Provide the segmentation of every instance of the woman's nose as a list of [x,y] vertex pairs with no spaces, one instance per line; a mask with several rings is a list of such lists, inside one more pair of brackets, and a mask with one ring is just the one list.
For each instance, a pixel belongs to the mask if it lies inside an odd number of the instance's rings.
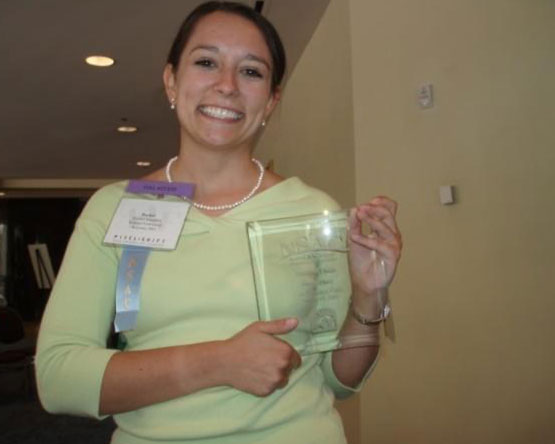
[[228,96],[232,96],[238,94],[238,87],[236,75],[234,70],[228,69],[223,69],[220,73],[216,87],[217,91],[222,94]]

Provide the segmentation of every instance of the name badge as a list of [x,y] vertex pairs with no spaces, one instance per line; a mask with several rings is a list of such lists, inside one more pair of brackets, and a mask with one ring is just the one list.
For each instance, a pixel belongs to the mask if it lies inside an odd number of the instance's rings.
[[124,198],[120,201],[103,241],[108,244],[166,250],[174,250],[190,207],[190,203],[183,201],[179,202],[129,198]]

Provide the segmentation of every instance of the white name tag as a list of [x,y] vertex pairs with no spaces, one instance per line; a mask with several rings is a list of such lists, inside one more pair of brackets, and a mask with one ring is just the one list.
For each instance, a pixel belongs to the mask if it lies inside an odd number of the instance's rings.
[[174,250],[190,207],[188,202],[171,202],[159,200],[154,200],[123,198],[120,202],[113,217],[104,239],[104,243],[117,245],[147,247],[155,249]]

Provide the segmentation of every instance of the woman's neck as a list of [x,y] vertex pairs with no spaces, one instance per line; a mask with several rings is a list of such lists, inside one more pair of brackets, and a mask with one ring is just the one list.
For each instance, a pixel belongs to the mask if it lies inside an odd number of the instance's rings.
[[251,188],[258,177],[260,171],[252,161],[249,152],[243,151],[208,151],[200,152],[192,150],[181,150],[176,160],[171,167],[171,176],[174,181],[192,182],[196,184],[198,197],[206,197],[216,193],[223,193],[237,189]]
[[[230,204],[238,201],[245,197],[255,186],[260,175],[259,167],[251,159],[250,151],[243,149],[230,150],[225,148],[219,149],[202,150],[182,147],[177,158],[172,164],[170,170],[171,181],[195,183],[195,190],[194,201],[212,206]],[[280,182],[283,178],[269,171],[265,171],[264,178],[257,193],[266,189]],[[144,179],[166,181],[165,166]],[[202,211],[211,216],[217,216],[227,211]]]

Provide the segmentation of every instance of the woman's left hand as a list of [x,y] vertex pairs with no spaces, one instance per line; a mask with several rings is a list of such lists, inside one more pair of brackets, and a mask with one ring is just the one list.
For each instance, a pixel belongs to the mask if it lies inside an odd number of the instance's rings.
[[[402,247],[402,239],[396,221],[397,203],[386,197],[380,196],[374,198],[369,202],[351,209],[349,220],[350,229],[349,244],[349,257],[351,276],[353,287],[353,294],[370,295],[379,289],[387,287],[391,282],[394,276],[400,256]],[[363,223],[369,225],[373,233],[365,236],[362,232]]]

